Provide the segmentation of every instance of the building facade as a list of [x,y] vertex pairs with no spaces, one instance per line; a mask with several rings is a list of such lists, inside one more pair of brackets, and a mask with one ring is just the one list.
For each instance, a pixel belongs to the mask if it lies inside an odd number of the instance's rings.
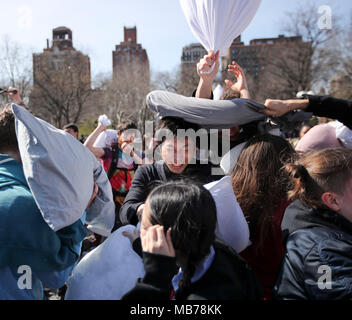
[[232,63],[232,61],[236,61],[243,69],[245,73],[251,75],[254,79],[258,78],[269,64],[269,60],[276,56],[279,53],[284,53],[284,51],[290,50],[290,47],[303,43],[301,36],[289,37],[285,37],[284,35],[280,35],[276,38],[266,38],[254,39],[250,41],[249,45],[245,45],[241,40],[241,36],[237,37],[233,42],[231,46],[228,50],[228,55],[222,58],[222,70],[226,75],[227,65]]
[[84,81],[90,88],[91,78],[90,60],[88,56],[77,50],[73,47],[72,32],[68,27],[59,27],[54,29],[53,30],[52,46],[49,43],[49,39],[47,39],[47,46],[42,53],[33,53],[33,76],[34,86],[36,86],[45,73],[46,77],[49,73],[61,71],[72,79],[77,78],[84,79]]
[[141,44],[137,43],[137,28],[135,27],[130,28],[124,27],[124,41],[117,45],[112,53],[113,71],[113,78],[116,79],[124,77],[132,71],[133,71],[143,78],[144,80],[149,82],[150,77],[149,62],[147,52],[143,48]]

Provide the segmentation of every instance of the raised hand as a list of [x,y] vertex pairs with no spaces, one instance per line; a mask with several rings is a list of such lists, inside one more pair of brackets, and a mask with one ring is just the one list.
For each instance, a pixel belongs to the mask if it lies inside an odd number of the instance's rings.
[[[219,50],[215,53],[211,50],[210,50],[207,55],[206,55],[201,59],[197,65],[197,73],[203,80],[207,80],[209,79],[213,80],[218,72],[219,68]],[[211,69],[214,64],[215,62],[215,65],[213,69],[210,73],[208,73]]]
[[172,243],[171,236],[171,229],[168,230],[165,237],[164,227],[159,225],[155,225],[148,228],[145,232],[141,233],[142,247],[143,251],[151,253],[163,255],[171,257],[175,257],[175,251]]
[[20,89],[16,88],[10,86],[7,90],[7,92],[11,100],[16,104],[22,104],[22,101],[19,90]]
[[226,79],[224,83],[232,89],[232,90],[240,92],[241,98],[250,98],[246,78],[243,70],[234,60],[231,65],[228,65],[228,72],[234,74],[237,80],[234,84],[231,80]]

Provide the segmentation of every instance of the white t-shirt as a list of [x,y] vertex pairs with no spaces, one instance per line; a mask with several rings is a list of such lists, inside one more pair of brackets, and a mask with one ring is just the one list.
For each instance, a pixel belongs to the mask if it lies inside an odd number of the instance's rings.
[[232,247],[238,254],[250,245],[249,235],[249,228],[244,216],[243,212],[236,199],[232,186],[232,181],[230,176],[225,176],[220,180],[204,185],[205,188],[209,190],[213,197],[216,205],[217,213],[217,217],[216,236]]
[[110,147],[110,146],[118,141],[117,135],[117,131],[112,129],[107,129],[99,135],[95,142],[94,141],[93,147],[99,148],[103,148]]

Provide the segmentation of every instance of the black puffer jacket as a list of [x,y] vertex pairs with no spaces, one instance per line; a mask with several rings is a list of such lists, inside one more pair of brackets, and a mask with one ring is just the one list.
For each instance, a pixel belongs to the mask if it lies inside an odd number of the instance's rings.
[[352,223],[347,220],[340,215],[332,211],[314,210],[306,207],[299,201],[295,201],[286,210],[282,224],[283,237],[287,239],[286,246],[286,252],[282,263],[281,270],[274,289],[274,299],[305,299],[316,300],[339,299],[352,299]]

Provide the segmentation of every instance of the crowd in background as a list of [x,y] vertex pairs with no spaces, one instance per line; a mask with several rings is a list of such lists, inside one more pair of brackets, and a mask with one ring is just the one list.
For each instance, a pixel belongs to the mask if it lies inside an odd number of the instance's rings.
[[[130,131],[138,127],[132,122],[119,123],[116,130],[108,129],[109,123],[101,117],[96,128],[83,143],[100,161],[111,184],[115,206],[115,223],[112,233],[127,225],[137,226],[134,232],[122,232],[131,242],[132,249],[143,260],[145,275],[137,280],[136,285],[125,293],[122,299],[247,299],[251,300],[292,299],[351,299],[352,273],[352,103],[331,97],[304,95],[302,99],[282,100],[267,99],[262,113],[269,117],[279,117],[294,110],[303,110],[316,116],[331,118],[331,122],[314,126],[304,122],[295,129],[300,136],[288,140],[285,133],[260,132],[257,122],[231,127],[229,137],[231,150],[241,145],[239,156],[232,164],[230,172],[213,176],[212,169],[220,166],[209,161],[205,163],[200,159],[201,150],[196,140],[178,138],[179,130],[199,130],[201,126],[176,117],[165,117],[157,122],[155,132],[166,129],[173,133],[159,141],[153,137],[143,136],[143,149],[133,148],[135,136]],[[84,229],[84,221],[78,221],[67,230],[55,232],[47,227],[41,217],[21,171],[22,163],[16,139],[15,123],[10,104],[0,109],[0,229],[11,228],[10,217],[15,211],[20,222],[23,215],[33,215],[26,226],[15,231],[28,234],[39,271],[34,270],[35,287],[31,289],[18,289],[18,275],[15,268],[17,262],[7,258],[7,250],[0,250],[0,299],[45,299],[43,287],[53,290],[61,288],[58,294],[63,298],[65,294],[65,284],[80,259],[103,244],[107,239]],[[192,95],[197,99],[213,99],[213,82],[219,67],[219,54],[211,52],[200,60],[196,68],[201,81]],[[234,62],[227,68],[238,80],[234,83],[228,79],[221,100],[250,99],[245,75],[238,63]],[[19,90],[10,87],[7,91],[14,104],[22,105]],[[62,129],[78,139],[78,126],[71,123]],[[62,250],[62,257],[54,262],[50,261],[51,250]],[[148,158],[146,148],[158,152],[159,160]],[[63,246],[70,236],[80,238],[71,245]],[[1,239],[0,246],[6,247],[13,240]],[[31,232],[37,232],[41,237],[31,239]],[[91,202],[99,190],[94,190]],[[35,241],[42,241],[39,246]]]

